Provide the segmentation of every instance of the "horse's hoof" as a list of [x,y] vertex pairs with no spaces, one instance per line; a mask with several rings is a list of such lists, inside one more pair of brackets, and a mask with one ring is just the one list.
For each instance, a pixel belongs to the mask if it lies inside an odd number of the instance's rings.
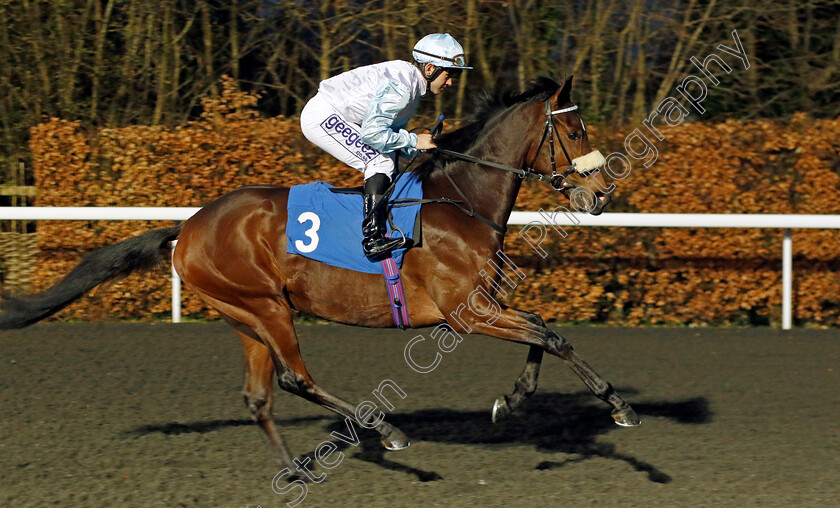
[[387,450],[394,451],[404,449],[410,446],[410,441],[406,435],[400,431],[396,431],[380,441]]
[[395,451],[404,449],[410,446],[410,441],[406,439],[404,442],[390,442],[383,440],[381,442],[386,449],[391,451]]
[[620,410],[614,410],[611,414],[616,424],[625,427],[637,426],[641,424],[641,420],[635,411],[629,406]]
[[510,415],[511,411],[507,403],[506,396],[500,396],[494,403],[492,411],[492,423],[496,423],[502,419]]

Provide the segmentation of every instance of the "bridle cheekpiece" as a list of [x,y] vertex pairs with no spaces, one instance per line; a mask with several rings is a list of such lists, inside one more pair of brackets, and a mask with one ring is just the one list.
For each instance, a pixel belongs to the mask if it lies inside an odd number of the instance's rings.
[[[561,136],[556,133],[556,127],[554,124],[554,116],[578,110],[578,106],[574,105],[552,111],[550,105],[550,99],[545,100],[545,126],[541,140],[533,159],[530,165],[526,166],[525,170],[528,175],[536,174],[533,169],[535,165],[547,137],[549,141],[549,150],[552,172],[551,176],[548,180],[551,185],[555,190],[562,191],[565,189],[564,183],[566,178],[573,172],[580,172],[582,176],[586,177],[595,172],[597,168],[592,169],[578,170],[575,163],[570,157],[563,143]],[[561,173],[558,173],[555,157],[556,153],[554,142],[555,136],[570,166]],[[581,119],[581,121],[585,133],[585,127]]]

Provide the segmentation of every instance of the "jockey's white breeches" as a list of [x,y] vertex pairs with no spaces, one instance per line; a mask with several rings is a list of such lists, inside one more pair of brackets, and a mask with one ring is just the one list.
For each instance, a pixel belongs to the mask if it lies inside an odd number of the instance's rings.
[[342,162],[364,173],[365,180],[376,174],[384,174],[391,178],[395,168],[395,159],[398,152],[382,154],[370,147],[361,140],[360,126],[347,121],[318,93],[304,106],[300,117],[302,132],[308,140]]

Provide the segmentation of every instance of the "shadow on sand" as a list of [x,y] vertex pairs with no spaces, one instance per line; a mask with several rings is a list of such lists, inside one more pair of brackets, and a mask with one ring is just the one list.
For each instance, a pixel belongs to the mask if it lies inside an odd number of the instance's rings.
[[[490,411],[458,411],[446,409],[433,409],[387,415],[386,420],[406,433],[412,441],[424,441],[470,445],[495,448],[527,445],[544,452],[567,454],[573,456],[560,461],[542,461],[535,469],[554,469],[593,458],[602,458],[624,461],[638,471],[646,473],[650,482],[670,483],[671,477],[654,466],[629,455],[618,452],[613,444],[596,441],[598,437],[620,428],[610,418],[608,408],[586,391],[571,394],[559,393],[536,394],[508,419],[493,425],[490,420]],[[683,424],[705,424],[710,422],[713,416],[706,398],[696,397],[677,401],[659,401],[631,404],[642,419],[653,417],[667,418]],[[359,429],[360,444],[354,458],[376,464],[383,468],[416,476],[421,481],[434,481],[442,478],[439,474],[414,468],[386,458],[387,452],[374,432]],[[172,423],[142,426],[129,431],[126,435],[204,433],[227,427],[254,425],[250,419],[238,419],[186,423]],[[347,422],[330,415],[324,416],[277,420],[279,427],[327,421],[326,431],[347,434]],[[345,450],[352,446],[340,440],[332,440],[340,450]],[[621,394],[633,395],[637,390],[623,388],[618,390]],[[314,458],[314,451],[302,456]]]

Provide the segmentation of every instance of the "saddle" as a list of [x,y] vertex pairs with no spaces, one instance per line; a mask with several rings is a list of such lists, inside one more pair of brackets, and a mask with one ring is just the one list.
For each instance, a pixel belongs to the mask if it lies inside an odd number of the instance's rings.
[[[381,263],[365,258],[361,245],[362,239],[363,201],[361,188],[336,188],[324,182],[316,182],[291,187],[287,205],[287,252],[304,256],[330,265],[361,272],[383,274]],[[397,178],[389,203],[389,221],[388,235],[393,238],[405,238],[405,244],[392,252],[397,265],[401,266],[403,254],[407,249],[419,246],[421,241],[421,228],[418,202],[422,202],[423,193],[421,182],[411,173],[405,173]]]
[[333,266],[366,273],[382,274],[385,279],[395,324],[402,329],[410,326],[399,272],[404,254],[409,248],[420,246],[421,230],[419,204],[422,200],[422,185],[411,172],[400,176],[395,183],[389,204],[389,236],[393,238],[402,237],[405,241],[403,246],[394,250],[391,255],[381,260],[370,260],[364,254],[362,248],[362,232],[363,208],[362,187],[346,188],[335,188],[323,181],[290,187],[287,207],[287,240],[286,252],[303,256]]
[[[411,238],[406,238],[402,248],[407,250],[413,247],[417,247],[421,246],[421,227],[420,214],[416,213],[413,231]],[[364,186],[342,188],[332,187],[328,191],[337,194],[346,194],[364,196]],[[387,206],[387,214],[389,223],[393,229],[394,227],[392,211],[394,207],[407,206],[412,206],[414,203],[396,203],[390,199],[390,192],[388,195],[389,200]],[[422,204],[418,202],[416,205]]]

